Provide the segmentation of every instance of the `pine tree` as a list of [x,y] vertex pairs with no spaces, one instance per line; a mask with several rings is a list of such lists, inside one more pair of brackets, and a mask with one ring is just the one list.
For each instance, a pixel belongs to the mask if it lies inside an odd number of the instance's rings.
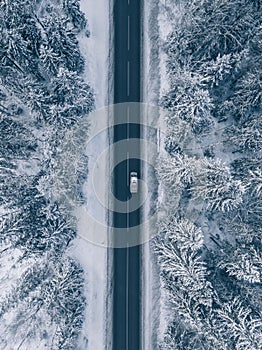
[[47,120],[52,123],[57,123],[63,125],[70,125],[75,123],[78,119],[92,111],[94,103],[93,93],[89,85],[86,84],[75,72],[71,72],[64,68],[60,68],[56,77],[53,77],[51,83],[52,100],[53,104],[50,108],[50,114]]
[[245,123],[238,125],[234,125],[231,127],[227,128],[223,134],[224,138],[224,145],[232,145],[235,152],[245,152],[243,151],[257,152],[261,151],[262,147],[262,139],[261,130],[262,126],[261,119],[255,116],[255,117],[248,119]]
[[79,265],[68,257],[59,264],[54,263],[52,264],[53,274],[51,277],[42,287],[41,295],[44,301],[48,313],[53,321],[58,327],[56,333],[54,334],[53,345],[59,349],[75,349],[75,342],[81,329],[83,321],[83,315],[85,308],[85,300],[82,294],[84,285],[83,272]]
[[[243,305],[243,304],[239,298],[235,297],[232,302],[223,304],[220,310],[218,308],[217,313],[218,319],[222,322],[223,330],[227,336],[235,341],[235,348],[238,350],[259,350],[262,345],[261,329],[262,325],[261,319],[258,318],[252,315],[251,310]],[[221,323],[218,324],[221,326]]]
[[158,173],[161,180],[165,184],[167,188],[175,188],[178,186],[185,186],[192,183],[195,178],[195,174],[194,170],[196,161],[193,157],[189,157],[186,155],[175,154],[174,157],[169,156],[169,155],[164,158],[160,158],[158,164]]
[[203,78],[202,83],[208,84],[212,88],[219,85],[222,81],[224,85],[227,78],[232,79],[235,73],[239,70],[241,65],[241,61],[245,58],[247,54],[246,50],[244,50],[240,53],[232,54],[225,54],[221,56],[219,53],[215,60],[208,61],[203,64],[198,70],[202,74]]
[[[167,295],[174,315],[169,323],[161,349],[253,349],[261,349],[260,293],[261,275],[261,161],[260,157],[261,143],[261,57],[261,6],[258,1],[236,0],[231,1],[217,0],[184,0],[175,3],[180,12],[176,19],[170,21],[172,28],[163,45],[167,58],[166,65],[169,87],[162,98],[162,105],[167,111],[166,125],[168,130],[165,146],[169,155],[161,158],[157,167],[160,184],[164,184],[167,217],[159,228],[159,236],[155,243],[164,291]],[[198,211],[197,225],[209,224],[205,228],[205,244],[194,250],[183,242],[178,223],[184,223],[184,216],[191,212],[192,206]],[[203,158],[196,150],[216,136],[211,157],[205,149]],[[177,120],[181,120],[192,128],[193,139],[185,128],[186,137],[181,139]],[[216,155],[226,153],[227,163],[223,163]],[[209,243],[208,236],[214,238],[215,246]],[[189,155],[184,153],[187,149],[193,150]],[[199,141],[195,149],[194,138]],[[185,243],[193,240],[185,238]],[[196,284],[203,287],[197,289]]]
[[228,167],[219,160],[209,160],[205,158],[200,160],[196,169],[196,180],[192,186],[192,194],[195,199],[200,198],[207,202],[207,208],[214,210],[228,211],[238,206],[242,201],[242,197],[245,192],[245,186],[238,180],[234,180]]
[[71,17],[74,27],[78,29],[79,31],[84,29],[86,27],[87,23],[87,22],[84,15],[80,10],[80,1],[78,0],[63,0],[63,7],[65,11],[66,14]]
[[[78,121],[93,109],[94,99],[92,90],[78,74],[84,70],[84,60],[80,53],[77,37],[78,32],[86,26],[86,20],[80,10],[79,1],[64,1],[64,11],[57,1],[52,8],[45,8],[37,14],[38,2],[29,0],[1,1],[0,6],[0,28],[3,35],[0,38],[0,66],[1,77],[0,98],[0,130],[1,134],[0,147],[0,200],[1,218],[0,222],[1,234],[0,241],[4,246],[0,253],[4,260],[5,251],[10,257],[14,253],[18,255],[12,267],[16,267],[16,273],[12,275],[14,286],[0,299],[0,314],[3,326],[0,338],[0,347],[6,346],[11,341],[18,348],[32,348],[35,340],[42,340],[46,337],[45,345],[53,349],[75,349],[79,333],[83,324],[85,307],[83,270],[76,261],[64,255],[70,241],[75,238],[75,223],[68,209],[54,197],[49,185],[57,174],[59,159],[54,170],[55,157],[62,158],[59,147],[70,126]],[[82,149],[78,144],[73,157],[68,148],[66,155],[70,155],[76,171],[73,178],[73,185],[67,180],[80,197],[83,180],[86,175],[87,158],[82,153]],[[89,130],[82,128],[82,133]],[[23,107],[21,111],[20,102]]]
[[238,280],[242,280],[246,281],[250,283],[261,283],[262,267],[262,257],[260,252],[251,247],[252,248],[246,249],[240,248],[236,249],[230,258],[225,256],[225,261],[221,262],[219,266],[225,269],[227,273],[231,276],[235,276]]
[[187,70],[181,70],[172,77],[172,88],[162,99],[162,106],[172,112],[174,113],[170,115],[171,119],[167,122],[169,124],[173,123],[172,116],[178,117],[190,123],[191,123],[193,131],[198,134],[208,130],[211,126],[211,122],[210,113],[213,106],[211,99],[207,90],[201,84],[202,77]]
[[56,74],[59,68],[60,58],[58,54],[56,53],[55,52],[52,47],[49,46],[48,43],[43,43],[43,44],[40,49],[40,57],[41,61],[43,64],[44,68],[52,74]]
[[253,71],[249,71],[240,78],[237,83],[235,92],[234,96],[235,104],[238,105],[238,110],[241,116],[245,116],[246,113],[250,113],[251,111],[256,110],[261,113],[262,101],[262,71],[260,66],[259,68]]
[[176,283],[181,292],[189,293],[188,297],[193,300],[207,305],[210,303],[210,293],[201,293],[205,288],[209,291],[209,288],[205,278],[206,274],[206,266],[199,253],[199,249],[203,243],[203,235],[201,230],[187,220],[183,220],[179,221],[174,218],[170,218],[161,224],[160,229],[161,234],[157,240],[155,248],[164,278]]
[[248,179],[249,183],[248,184],[251,188],[252,189],[252,193],[259,197],[262,193],[262,174],[261,169],[258,168],[253,171],[250,170],[249,172],[249,176],[250,175]]
[[12,118],[6,116],[2,117],[0,115],[0,130],[1,136],[0,147],[0,151],[1,155],[7,159],[25,159],[29,157],[37,148],[37,144],[35,138],[30,130],[20,122],[17,121]]
[[44,19],[43,24],[47,38],[49,46],[53,51],[60,59],[61,64],[66,68],[71,71],[75,71],[78,73],[82,73],[84,66],[84,62],[79,50],[78,43],[74,30],[70,27],[69,21],[67,17],[63,15],[62,16],[55,13]]

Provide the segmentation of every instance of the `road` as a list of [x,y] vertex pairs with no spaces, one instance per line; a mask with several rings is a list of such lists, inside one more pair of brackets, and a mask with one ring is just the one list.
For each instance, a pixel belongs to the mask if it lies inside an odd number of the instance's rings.
[[[139,350],[141,337],[140,329],[140,246],[130,247],[126,241],[126,248],[114,248],[113,281],[113,350]],[[141,38],[140,18],[141,20],[140,0],[115,0],[114,7],[114,103],[135,102],[140,102],[140,49]],[[122,162],[115,168],[113,176],[113,182],[114,194],[117,199],[122,201],[126,201],[130,198],[129,185],[129,171],[137,171],[139,177],[141,172],[141,167],[139,159],[129,159],[130,146],[129,140],[133,138],[138,139],[135,145],[138,155],[140,146],[139,140],[140,136],[140,116],[138,111],[132,124],[128,123],[130,109],[127,107],[120,116],[115,113],[115,124],[124,119],[124,124],[120,125],[114,127],[114,143],[120,140],[124,140],[124,147],[120,150],[126,152],[127,161]],[[131,213],[113,213],[113,220],[114,226],[126,230],[130,227],[136,226],[140,221],[140,210],[136,210]],[[117,150],[113,154],[114,164],[117,164],[120,157]],[[139,201],[138,195],[135,195]]]

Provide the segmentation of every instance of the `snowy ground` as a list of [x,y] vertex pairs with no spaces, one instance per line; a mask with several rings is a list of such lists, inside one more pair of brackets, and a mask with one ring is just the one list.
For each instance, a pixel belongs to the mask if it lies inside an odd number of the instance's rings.
[[[69,254],[80,262],[85,271],[86,283],[86,296],[88,304],[86,311],[86,317],[79,345],[80,350],[92,349],[101,350],[106,348],[106,332],[107,328],[106,321],[107,317],[106,314],[107,310],[106,301],[108,297],[107,291],[108,287],[107,278],[108,273],[107,268],[107,248],[93,243],[84,238],[86,230],[92,231],[85,213],[91,208],[95,211],[100,213],[100,221],[106,222],[106,209],[97,208],[97,201],[94,200],[94,190],[92,184],[92,176],[89,175],[84,187],[87,198],[87,206],[78,211],[77,215],[79,219],[79,236],[73,243],[69,250]],[[83,32],[79,37],[79,42],[81,51],[86,61],[85,79],[94,88],[96,103],[96,109],[100,109],[108,104],[108,91],[109,37],[109,5],[107,0],[96,0],[95,4],[91,1],[81,0],[81,9],[85,14],[88,21],[90,33],[90,39]],[[98,139],[99,147],[95,142],[87,144],[86,155],[87,153],[89,161],[88,168],[92,169],[97,156],[97,151],[99,148],[103,149],[107,146],[108,142],[106,133],[102,133]],[[93,118],[96,114],[90,115],[91,128],[90,129],[89,139],[93,139],[98,130],[106,129],[108,123],[107,118]],[[106,182],[107,164],[99,169],[101,176],[101,190],[106,195],[107,193]]]
[[[165,71],[165,55],[160,48],[160,43],[169,31],[169,26],[166,20],[162,2],[158,0],[151,0],[144,3],[144,18],[143,23],[144,27],[143,44],[144,49],[143,54],[143,93],[142,100],[146,103],[155,106],[159,106],[159,99],[163,91],[167,89],[168,83]],[[165,297],[161,293],[162,289],[158,267],[152,249],[152,245],[149,241],[142,246],[142,262],[143,266],[142,277],[142,334],[144,334],[143,344],[142,348],[145,350],[157,348],[157,344],[161,341],[167,324],[168,316],[168,311],[165,307]],[[160,132],[158,134],[159,142],[158,153],[163,147],[163,136],[165,132],[165,123],[160,112],[157,120],[152,121],[148,115],[144,115],[144,123],[158,128]],[[158,202],[163,201],[161,188],[159,185],[158,190]],[[149,175],[145,170],[146,183],[150,182]]]

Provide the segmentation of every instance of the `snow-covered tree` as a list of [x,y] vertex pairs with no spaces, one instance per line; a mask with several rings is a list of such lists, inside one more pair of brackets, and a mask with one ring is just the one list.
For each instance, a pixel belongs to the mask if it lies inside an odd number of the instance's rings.
[[83,320],[83,315],[85,308],[85,300],[82,293],[83,293],[84,281],[82,268],[73,260],[69,258],[66,258],[59,263],[53,262],[51,267],[53,271],[49,279],[44,282],[41,287],[41,296],[44,301],[44,305],[53,322],[58,326],[54,335],[53,344],[57,349],[75,349],[75,343],[82,326]]
[[172,77],[172,88],[162,99],[162,106],[172,112],[174,113],[170,115],[170,120],[166,122],[169,124],[173,124],[172,116],[178,117],[192,124],[192,128],[195,133],[200,133],[209,129],[211,125],[210,112],[212,108],[212,101],[208,92],[201,83],[202,77],[187,70],[181,70]]
[[14,80],[14,77],[9,79],[7,83],[8,88],[28,107],[37,120],[42,120],[46,119],[49,113],[50,103],[50,96],[48,93],[47,86],[41,83],[37,78],[30,76],[23,76],[19,73],[19,79]]
[[6,117],[0,117],[0,134],[1,132],[0,150],[1,156],[4,157],[13,159],[17,158],[24,159],[29,157],[32,152],[36,150],[37,144],[35,138],[29,130],[22,123],[11,118]]
[[27,42],[23,39],[21,35],[17,29],[12,28],[8,29],[4,32],[4,33],[6,40],[6,55],[8,55],[19,62],[20,63],[28,57],[29,53],[27,46]]
[[83,71],[84,61],[80,53],[76,36],[76,34],[71,26],[68,18],[60,15],[56,13],[52,13],[50,16],[45,18],[43,24],[50,48],[52,48],[54,53],[60,57],[60,60],[64,67],[71,71],[75,71],[79,73]]
[[172,157],[168,155],[168,156],[159,159],[158,164],[158,168],[157,168],[160,179],[165,184],[167,188],[175,188],[178,186],[185,186],[192,183],[195,178],[195,171],[194,173],[195,163],[197,162],[195,158],[184,155],[177,154]]
[[93,93],[89,85],[86,84],[75,72],[71,72],[64,68],[60,68],[58,72],[57,76],[53,77],[51,81],[51,93],[50,91],[52,104],[50,107],[50,113],[47,119],[50,123],[54,122],[63,125],[70,125],[75,123],[82,116],[87,114],[93,110],[94,102]]
[[259,154],[260,153],[256,154],[256,157],[244,156],[238,158],[234,160],[231,164],[231,170],[234,177],[234,178],[242,180],[244,182],[248,182],[248,177],[250,176],[250,172],[254,172],[255,171],[261,167],[261,162],[262,160]]
[[206,266],[201,257],[199,250],[203,243],[203,236],[202,231],[193,224],[187,220],[183,220],[179,221],[174,218],[169,218],[161,224],[160,229],[161,234],[156,241],[155,251],[157,252],[158,260],[161,267],[161,272],[165,279],[172,281],[171,283],[176,283],[181,290],[188,294],[189,298],[201,304],[210,305],[211,288],[208,294],[205,293],[210,288],[205,278],[206,274]]
[[24,72],[27,72],[34,75],[37,74],[37,68],[35,71],[36,65],[34,63],[39,54],[39,48],[42,41],[40,31],[33,16],[32,17],[34,5],[31,1],[19,1],[13,2],[4,2],[0,8],[1,23],[3,36],[5,37],[5,51],[6,59],[15,65],[15,67]]
[[242,280],[246,281],[250,283],[261,283],[262,273],[262,257],[261,253],[253,248],[249,249],[243,249],[239,248],[235,250],[232,256],[225,257],[225,261],[221,262],[219,266],[225,269],[227,273],[231,276],[235,276],[238,280]]
[[248,179],[249,183],[248,184],[252,189],[252,193],[258,196],[261,196],[262,194],[262,174],[261,169],[258,168],[252,171],[250,169],[249,174],[250,175]]
[[176,61],[183,65],[188,63],[188,57],[190,57],[190,64],[197,65],[203,60],[215,58],[218,54],[222,55],[241,50],[245,42],[248,38],[253,27],[257,26],[255,5],[244,0],[236,0],[228,2],[221,0],[215,1],[203,0],[201,1],[185,1],[185,8],[182,14],[183,18],[179,21],[168,39],[167,51],[172,61]]
[[75,236],[75,230],[72,222],[66,217],[67,213],[58,208],[57,204],[50,203],[39,193],[35,187],[30,188],[28,183],[24,183],[28,186],[23,185],[19,188],[11,195],[6,194],[6,196],[2,195],[2,205],[10,210],[15,211],[13,215],[3,217],[2,228],[2,234],[5,240],[9,242],[12,246],[20,249],[25,252],[29,256],[38,256],[48,251],[52,252],[55,255],[64,251],[69,243]]
[[235,349],[240,350],[257,350],[261,349],[262,345],[262,339],[261,334],[262,324],[261,319],[253,315],[250,309],[244,305],[238,297],[236,297],[231,301],[224,304],[216,311],[219,321],[218,325],[219,327],[223,326],[223,330],[226,335],[230,338],[234,340],[235,344]]
[[215,60],[207,61],[198,69],[201,73],[203,77],[202,83],[208,84],[212,88],[219,85],[222,81],[224,83],[225,79],[229,78],[232,79],[232,75],[240,69],[241,61],[247,54],[246,50],[243,50],[243,52],[234,54],[225,54],[221,56],[219,53]]
[[204,340],[203,335],[199,333],[193,328],[188,325],[188,323],[182,321],[181,318],[179,318],[173,322],[169,325],[164,337],[163,341],[159,345],[159,350],[172,350],[193,349],[197,349],[201,350],[208,349],[207,344]]
[[51,74],[56,74],[58,70],[60,59],[59,55],[53,50],[54,49],[47,44],[49,43],[43,43],[43,44],[40,49],[40,57],[41,61],[43,64],[44,68],[51,72]]
[[238,206],[242,201],[242,197],[245,192],[245,187],[241,181],[233,179],[229,168],[219,160],[204,158],[198,159],[185,155],[175,154],[173,157],[169,156],[159,160],[158,167],[158,173],[161,180],[165,184],[167,189],[174,190],[178,187],[185,187],[190,185],[190,192],[195,200],[201,200],[206,201],[208,209],[215,210],[228,211]]
[[[157,167],[159,180],[165,189],[166,219],[159,229],[159,236],[156,242],[156,253],[159,263],[162,282],[169,301],[168,306],[173,312],[160,349],[251,349],[261,349],[261,302],[261,207],[261,117],[261,5],[259,1],[237,0],[180,0],[175,2],[167,1],[162,9],[168,13],[174,3],[179,14],[170,20],[171,31],[164,41],[163,48],[166,54],[166,70],[169,86],[162,98],[162,106],[167,110],[166,125],[168,131],[164,146],[169,156],[161,157]],[[197,213],[197,224],[201,227],[205,237],[203,246],[195,250],[194,256],[190,247],[183,250],[174,228],[191,210],[193,205]],[[186,137],[181,136],[177,119],[190,125],[194,138],[185,130]],[[199,275],[198,284],[203,288],[197,289],[187,273],[187,267],[195,277]],[[171,10],[167,15],[168,20],[173,15]],[[204,157],[200,155],[201,147]]]
[[[45,1],[40,5],[39,1],[23,0],[11,1],[7,0],[0,3],[0,73],[1,77],[0,98],[0,207],[1,215],[0,220],[1,238],[0,267],[7,277],[14,284],[5,290],[6,276],[1,280],[2,295],[0,299],[0,313],[2,328],[0,335],[0,348],[9,344],[18,348],[33,348],[35,343],[53,349],[75,349],[78,336],[84,320],[85,299],[83,295],[84,280],[82,268],[72,259],[65,257],[65,251],[68,245],[75,236],[75,221],[68,207],[54,198],[50,185],[58,173],[59,163],[61,166],[63,136],[72,130],[71,126],[90,112],[94,105],[93,93],[89,85],[85,83],[79,74],[84,69],[84,60],[80,53],[77,37],[78,32],[85,27],[86,21],[77,1],[55,1],[51,7]],[[69,183],[81,198],[81,187],[87,173],[87,159],[82,152],[83,148],[78,145],[71,154],[69,146],[63,155],[69,156],[66,160],[75,174],[64,183],[65,188]],[[9,272],[5,263],[10,260],[12,264]],[[12,262],[14,252],[19,257]],[[71,148],[77,145],[71,139]],[[89,129],[82,127],[82,134]]]
[[262,124],[260,116],[254,116],[253,118],[249,118],[245,123],[238,125],[234,125],[230,127],[225,130],[223,135],[224,137],[224,141],[225,145],[232,145],[234,150],[235,151],[242,152],[246,151],[255,152],[261,151],[262,147],[262,134],[261,136]]
[[245,74],[238,81],[236,85],[234,97],[235,103],[238,107],[239,114],[243,116],[253,110],[258,110],[261,114],[262,100],[262,72],[261,67],[253,71],[249,71]]
[[63,0],[63,7],[65,11],[66,14],[72,18],[72,22],[76,29],[81,30],[85,28],[87,24],[87,22],[83,13],[80,9],[80,1],[78,0]]
[[34,292],[38,288],[41,283],[43,283],[48,276],[50,272],[47,263],[43,263],[41,264],[35,264],[27,269],[21,276],[15,287],[14,286],[11,290],[0,302],[0,317],[2,318],[4,314],[8,312],[11,309],[17,306],[17,304],[25,300],[26,299],[30,298],[30,294]]
[[[85,307],[86,303],[83,294],[84,281],[82,268],[76,262],[69,258],[60,257],[59,261],[47,255],[38,260],[24,272],[18,280],[16,285],[0,301],[0,318],[11,313],[18,316],[13,319],[12,329],[13,327],[19,335],[23,330],[23,323],[27,324],[26,332],[22,338],[22,342],[26,342],[30,344],[31,335],[28,329],[32,330],[35,324],[42,328],[45,324],[46,329],[50,328],[48,343],[51,349],[75,349],[77,339],[82,326]],[[1,333],[1,339],[8,339],[8,332]],[[21,323],[21,316],[24,321]]]
[[198,166],[196,169],[196,179],[192,186],[192,194],[195,199],[203,199],[207,204],[207,208],[214,210],[228,211],[238,206],[242,201],[242,197],[245,192],[245,186],[238,180],[234,180],[228,167],[219,160],[215,159],[216,160],[204,158],[199,160]]

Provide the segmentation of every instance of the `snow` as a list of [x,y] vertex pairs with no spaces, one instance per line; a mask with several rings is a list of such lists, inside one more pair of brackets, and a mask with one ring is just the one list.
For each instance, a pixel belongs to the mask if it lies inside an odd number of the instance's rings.
[[23,254],[21,250],[17,249],[12,249],[10,252],[10,246],[2,244],[1,246],[0,263],[1,274],[0,283],[0,294],[2,298],[6,295],[11,292],[12,288],[16,285],[17,280],[21,277],[33,260],[25,259],[19,260]]
[[81,33],[79,37],[79,42],[81,51],[87,62],[86,67],[85,75],[90,83],[95,92],[96,108],[100,108],[107,105],[108,93],[108,73],[109,51],[109,4],[107,0],[96,0],[95,4],[91,1],[82,0],[80,3],[80,8],[85,14],[88,21],[90,33],[90,38],[86,37],[85,33]]
[[85,291],[87,299],[87,306],[86,310],[85,321],[80,339],[79,350],[92,349],[96,349],[101,350],[105,348],[105,337],[106,307],[105,303],[108,296],[107,293],[107,278],[106,265],[107,259],[106,248],[102,247],[96,246],[80,237],[74,240],[74,241],[69,249],[68,254],[75,259],[79,261],[84,270],[84,276],[86,281]]
[[[167,18],[165,7],[162,0],[159,6],[159,13],[158,17],[159,25],[159,39],[160,43],[164,40],[165,40],[168,35],[171,31],[171,25]],[[160,74],[160,97],[164,92],[169,90],[169,84],[166,70],[166,66],[165,62],[167,58],[167,57],[163,49],[160,49],[160,60],[159,64]]]
[[[87,204],[75,212],[78,219],[78,236],[72,243],[67,253],[79,261],[84,270],[86,283],[85,289],[85,293],[87,301],[86,316],[79,342],[79,350],[94,349],[101,350],[105,348],[107,332],[107,317],[108,308],[107,303],[108,297],[108,280],[110,277],[110,264],[108,264],[108,256],[107,247],[96,244],[86,237],[85,233],[87,230],[95,236],[94,228],[90,227],[90,223],[86,214],[89,210],[99,216],[99,221],[104,223],[106,231],[106,210],[101,207],[95,197],[92,179],[92,172],[90,172],[84,187],[84,191],[87,198]],[[89,171],[95,167],[97,158],[100,152],[107,147],[108,142],[107,133],[99,131],[107,129],[108,123],[107,116],[103,109],[108,103],[109,42],[109,5],[107,0],[96,0],[95,4],[91,1],[81,0],[80,7],[85,14],[88,21],[90,36],[88,39],[85,33],[79,33],[79,43],[81,52],[86,61],[86,66],[84,74],[84,78],[94,90],[96,110],[88,116],[91,124],[89,134],[89,141],[87,140],[86,153],[88,157],[88,167]],[[108,164],[101,164],[99,169],[101,190],[105,197],[104,200],[107,201],[107,187],[106,178],[108,170]],[[95,137],[98,133],[99,137]]]
[[[153,349],[157,348],[163,337],[166,328],[168,319],[165,300],[161,283],[159,271],[153,249],[152,242],[150,241],[142,245],[142,265],[143,267],[141,279],[142,287],[142,303],[141,307],[142,313],[142,319],[143,349]],[[164,72],[165,64],[164,65],[165,55],[159,46],[160,41],[155,38],[160,36],[160,40],[166,34],[160,32],[160,13],[161,3],[156,0],[151,0],[144,3],[143,33],[143,92],[142,101],[150,105],[159,106],[159,99],[162,92],[168,88],[168,80]],[[143,123],[158,128],[157,138],[158,154],[163,150],[163,142],[166,129],[163,111],[159,109],[159,113],[153,113],[159,120],[152,120],[151,115],[145,114]],[[164,193],[161,184],[158,188],[158,196],[156,205],[159,207],[164,199]],[[152,180],[148,171],[144,168],[144,175],[146,183],[151,187]],[[150,164],[155,165],[156,159],[150,159]],[[147,207],[144,214],[146,216],[151,208]],[[150,157],[146,151],[146,157]],[[166,26],[166,33],[169,30]]]

